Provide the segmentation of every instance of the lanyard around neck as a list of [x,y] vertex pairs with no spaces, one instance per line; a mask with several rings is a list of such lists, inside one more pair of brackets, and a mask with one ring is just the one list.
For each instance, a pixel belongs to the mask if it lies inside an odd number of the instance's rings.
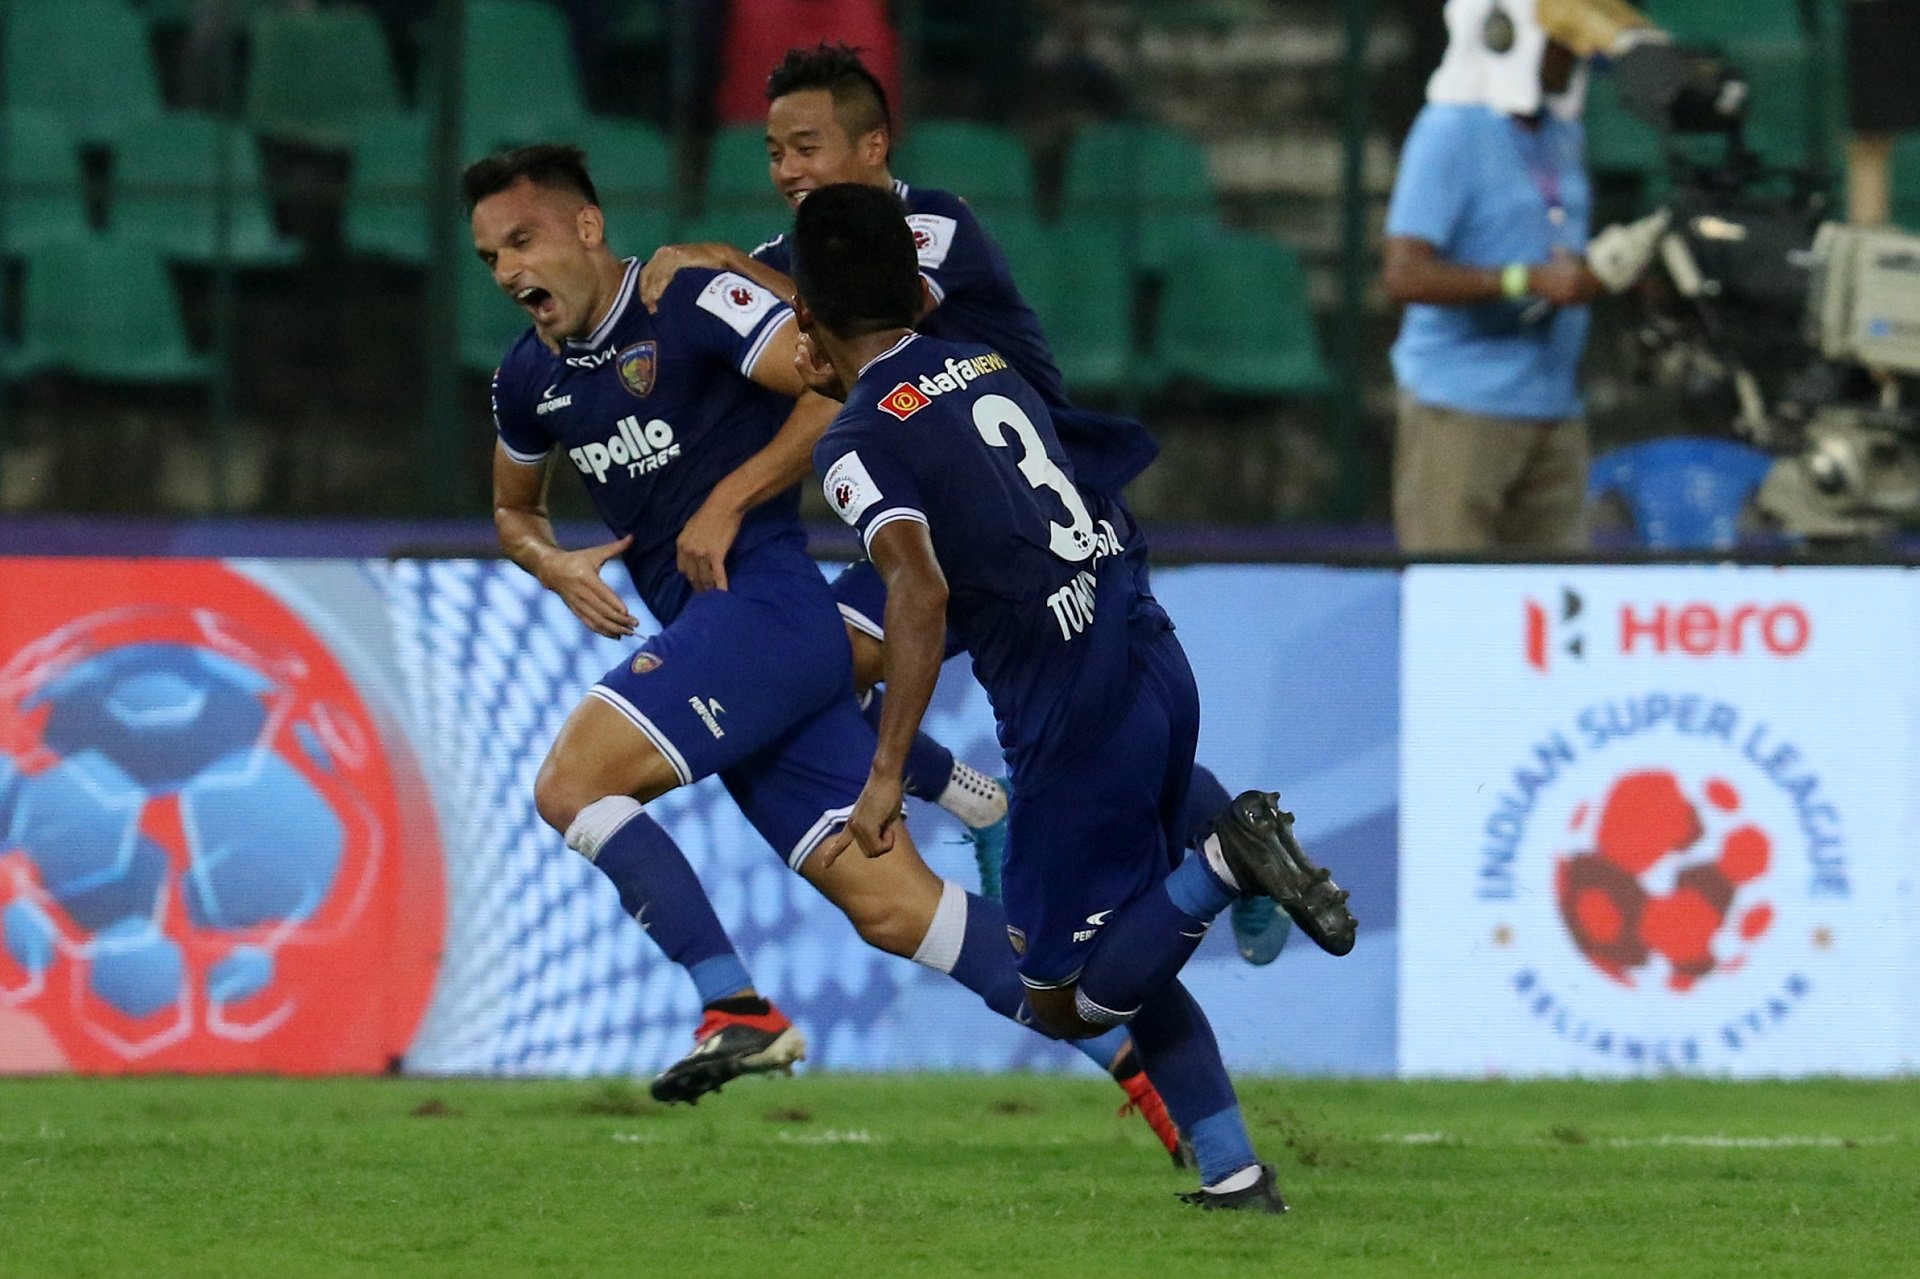
[[1555,162],[1557,149],[1548,133],[1548,121],[1543,119],[1531,130],[1516,119],[1513,126],[1519,135],[1519,149],[1531,179],[1545,204],[1549,223],[1557,229],[1567,222],[1567,212],[1559,167]]

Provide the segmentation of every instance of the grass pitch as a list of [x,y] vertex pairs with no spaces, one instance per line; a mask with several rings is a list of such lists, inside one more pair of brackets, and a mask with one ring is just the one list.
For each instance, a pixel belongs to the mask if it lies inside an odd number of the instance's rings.
[[1248,1080],[1241,1091],[1258,1146],[1278,1165],[1295,1213],[1281,1219],[1198,1213],[1173,1200],[1193,1183],[1168,1165],[1139,1119],[1112,1116],[1119,1092],[1103,1081],[1028,1077],[820,1077],[740,1081],[696,1108],[662,1109],[628,1083],[219,1079],[0,1080],[0,1275],[378,1276],[451,1275],[869,1276],[972,1275],[1310,1276],[1468,1275],[1591,1276],[1920,1275],[1920,1082],[1532,1084]]

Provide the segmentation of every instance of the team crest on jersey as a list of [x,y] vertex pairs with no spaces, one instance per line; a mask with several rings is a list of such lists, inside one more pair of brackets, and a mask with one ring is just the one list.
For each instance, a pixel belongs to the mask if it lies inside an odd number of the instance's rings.
[[623,387],[637,398],[649,395],[655,383],[657,364],[657,341],[647,340],[621,349],[616,358],[616,368]]
[[931,399],[917,389],[912,384],[902,381],[879,401],[879,408],[898,420],[903,421],[932,403]]
[[654,653],[646,651],[641,651],[634,656],[630,664],[630,670],[635,675],[642,675],[647,674],[659,668],[663,663],[663,659]]

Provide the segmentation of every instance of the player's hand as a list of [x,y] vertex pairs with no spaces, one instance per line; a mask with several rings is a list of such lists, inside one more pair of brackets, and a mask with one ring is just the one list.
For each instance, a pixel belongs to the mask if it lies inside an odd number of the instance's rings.
[[660,300],[675,275],[681,270],[691,268],[721,269],[727,265],[726,245],[704,242],[694,244],[666,245],[657,249],[643,267],[639,282],[640,299],[649,312],[657,312]]
[[676,545],[678,568],[698,593],[713,589],[726,590],[728,586],[725,561],[740,528],[742,515],[729,504],[716,502],[711,495],[686,523],[678,537]]
[[627,610],[617,594],[600,576],[601,566],[625,552],[633,541],[630,534],[613,542],[578,550],[557,552],[542,563],[539,578],[545,587],[561,597],[575,616],[596,633],[609,638],[622,639],[634,635],[638,622]]
[[805,385],[815,392],[838,402],[845,400],[846,395],[834,366],[816,345],[809,334],[803,332],[797,336],[794,357],[794,366]]
[[885,777],[870,775],[844,827],[821,845],[818,854],[822,868],[829,867],[849,848],[857,844],[861,852],[869,858],[882,856],[894,848],[897,839],[896,825],[903,817],[903,785],[899,776]]
[[1558,249],[1547,263],[1532,267],[1528,274],[1528,289],[1533,296],[1556,306],[1572,306],[1592,302],[1606,293],[1606,287],[1579,256]]

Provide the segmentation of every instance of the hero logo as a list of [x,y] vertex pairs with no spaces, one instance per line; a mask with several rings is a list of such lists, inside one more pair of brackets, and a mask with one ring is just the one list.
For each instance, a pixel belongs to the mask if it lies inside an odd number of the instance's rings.
[[1569,588],[1563,588],[1560,607],[1553,611],[1531,599],[1525,601],[1525,649],[1528,663],[1543,672],[1548,669],[1551,653],[1557,650],[1577,660],[1585,656],[1585,635],[1571,628],[1584,609],[1582,597]]
[[634,415],[619,419],[616,432],[603,443],[592,443],[570,449],[568,455],[581,473],[592,476],[596,481],[605,482],[611,467],[624,467],[631,478],[660,468],[681,455],[681,450],[671,426],[662,419],[655,418],[642,425]]
[[743,286],[738,286],[729,290],[727,294],[728,301],[736,308],[744,309],[753,305],[755,298],[753,291]]
[[[1621,605],[1618,614],[1617,651],[1621,656],[1678,654],[1691,657],[1734,656],[1763,653],[1782,660],[1799,656],[1810,644],[1812,627],[1808,611],[1798,603],[1741,603],[1728,608],[1697,601],[1683,604]],[[1580,660],[1587,655],[1587,638],[1580,624],[1585,602],[1572,589],[1564,589],[1557,608],[1531,599],[1525,601],[1524,648],[1527,663],[1542,674],[1548,671],[1556,655]]]

